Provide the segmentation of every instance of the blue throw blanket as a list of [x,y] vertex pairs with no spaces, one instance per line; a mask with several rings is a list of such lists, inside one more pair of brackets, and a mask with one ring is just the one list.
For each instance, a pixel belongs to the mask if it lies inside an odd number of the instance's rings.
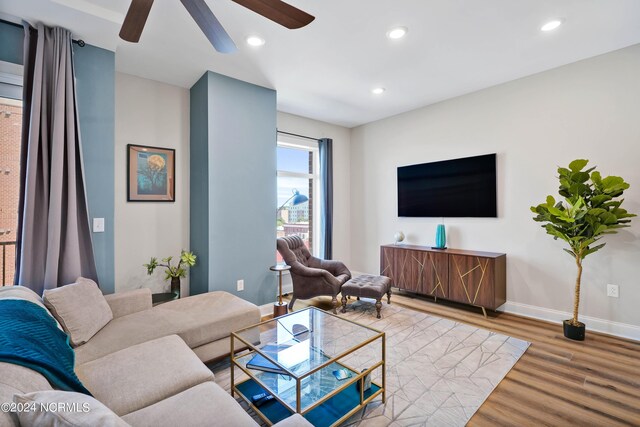
[[54,388],[67,391],[74,391],[90,395],[89,391],[84,387],[74,372],[75,354],[69,343],[69,337],[57,327],[56,322],[46,310],[38,305],[29,301],[16,299],[0,300],[0,361],[24,366],[40,373],[47,378]]

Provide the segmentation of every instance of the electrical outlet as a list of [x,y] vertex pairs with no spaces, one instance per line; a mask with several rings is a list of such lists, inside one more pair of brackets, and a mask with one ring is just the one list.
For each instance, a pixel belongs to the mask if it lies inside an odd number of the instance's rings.
[[237,281],[237,291],[243,291],[244,289],[244,280],[242,279],[238,280]]
[[619,298],[619,285],[607,284],[607,296],[610,297]]
[[93,232],[96,233],[101,233],[105,232],[105,222],[104,218],[93,218]]

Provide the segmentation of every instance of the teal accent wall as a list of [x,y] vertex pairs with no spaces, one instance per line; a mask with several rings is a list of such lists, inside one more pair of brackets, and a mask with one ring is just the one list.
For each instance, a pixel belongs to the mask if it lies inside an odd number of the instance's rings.
[[208,74],[204,74],[194,85],[190,91],[190,248],[198,257],[196,266],[190,269],[189,278],[190,294],[201,294],[209,291],[209,188],[208,182],[209,170],[208,154],[209,150],[208,106],[209,102],[208,95]]
[[23,64],[23,51],[24,29],[14,25],[8,24],[4,22],[0,22],[0,60],[12,63]]
[[[23,64],[23,46],[24,30],[20,27],[5,23],[0,21],[0,61],[10,62],[16,64]],[[0,82],[0,96],[12,99],[22,100],[22,83],[19,85],[12,84],[11,82]]]
[[86,188],[90,218],[100,217],[105,219],[105,233],[92,233],[94,252],[100,286],[104,293],[111,293],[115,292],[114,273],[114,187],[115,77],[115,56],[114,52],[88,45],[81,47],[74,44],[74,56],[78,110],[81,134]]
[[[115,53],[86,44],[83,48],[73,44],[76,79],[76,89],[82,144],[85,176],[90,218],[99,217],[105,218],[105,233],[92,233],[94,252],[100,286],[104,293],[111,293],[115,292],[114,275],[114,139],[115,116]],[[0,60],[19,64],[23,64],[23,51],[24,29],[0,21]]]
[[[276,92],[272,90],[208,71],[191,89],[191,246],[200,252],[200,267],[191,272],[191,290],[193,294],[222,289],[257,304],[275,301],[276,289],[275,275],[268,268],[275,263],[276,159]],[[244,291],[236,291],[237,279],[244,279]],[[198,218],[207,224],[198,224]]]

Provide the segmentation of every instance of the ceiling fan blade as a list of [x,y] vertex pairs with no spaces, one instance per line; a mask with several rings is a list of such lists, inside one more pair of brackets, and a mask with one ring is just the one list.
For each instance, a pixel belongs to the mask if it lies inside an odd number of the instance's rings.
[[237,49],[233,41],[224,29],[221,24],[207,5],[204,0],[180,0],[197,24],[216,50],[221,53],[231,53],[236,51]]
[[303,11],[280,0],[232,0],[235,2],[289,29],[295,29],[303,27],[314,21],[315,17]]
[[120,38],[127,41],[137,43],[139,40],[151,8],[153,4],[153,0],[132,0],[119,34]]

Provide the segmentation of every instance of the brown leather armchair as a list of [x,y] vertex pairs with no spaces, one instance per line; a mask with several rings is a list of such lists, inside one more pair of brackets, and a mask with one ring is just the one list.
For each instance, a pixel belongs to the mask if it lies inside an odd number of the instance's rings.
[[300,236],[285,236],[277,239],[277,249],[287,264],[291,266],[290,272],[293,284],[293,295],[288,308],[292,309],[296,299],[308,299],[318,296],[327,295],[332,297],[333,313],[336,314],[337,300],[337,295],[340,291],[343,284],[351,278],[351,274],[348,268],[340,261],[324,260],[312,256]]

